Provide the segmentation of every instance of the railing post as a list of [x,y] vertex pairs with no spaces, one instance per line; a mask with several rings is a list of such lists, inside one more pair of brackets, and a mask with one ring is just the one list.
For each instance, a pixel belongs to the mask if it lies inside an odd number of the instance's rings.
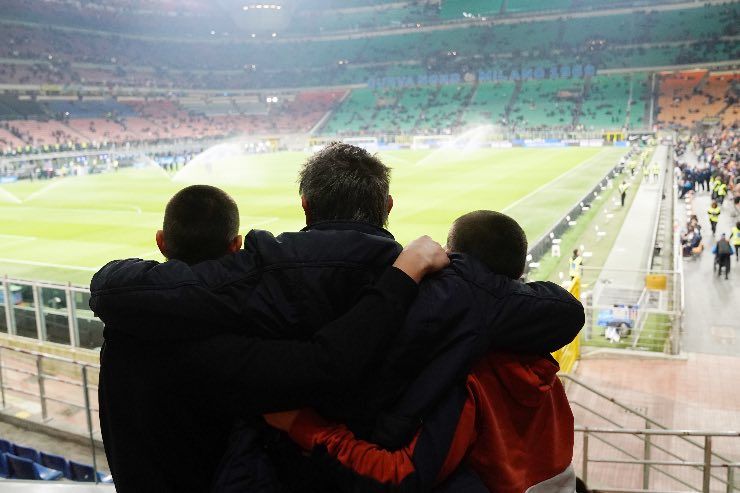
[[3,281],[3,288],[5,304],[5,311],[8,334],[11,335],[16,335],[15,323],[14,304],[13,299],[11,295],[10,283],[6,274]]
[[33,297],[36,319],[37,337],[40,342],[46,341],[47,339],[46,329],[41,292],[41,288],[34,281],[32,288]]
[[94,477],[95,483],[99,482],[97,471],[98,471],[97,465],[95,444],[93,431],[90,400],[89,393],[87,366],[82,364],[82,380],[86,417],[88,432],[90,440],[92,459],[94,471]]
[[581,477],[586,484],[588,481],[588,431],[584,430],[583,434],[582,455],[582,470]]
[[42,414],[42,418],[45,422],[47,419],[47,411],[45,397],[45,388],[43,376],[42,357],[39,353],[36,358],[37,375],[37,379],[39,390],[39,396]]
[[[644,438],[644,455],[643,459],[647,461],[651,459],[651,435],[646,434]],[[643,489],[648,491],[650,482],[650,464],[645,463],[647,464],[643,464]],[[650,424],[649,420],[646,420],[645,429],[650,429]]]
[[1,355],[2,355],[2,347],[0,347],[0,394],[2,401],[2,408],[3,410],[6,406],[5,395],[5,389],[3,375],[3,367]]
[[727,493],[733,493],[734,491],[734,468],[732,465],[728,465],[727,476],[727,490],[726,488]]
[[76,315],[76,308],[74,294],[71,288],[71,283],[69,283],[65,289],[65,295],[67,307],[68,320],[68,324],[70,344],[73,348],[79,347],[79,340],[78,323]]
[[712,437],[708,435],[705,437],[704,452],[703,477],[702,488],[703,493],[710,493],[711,473],[712,447]]

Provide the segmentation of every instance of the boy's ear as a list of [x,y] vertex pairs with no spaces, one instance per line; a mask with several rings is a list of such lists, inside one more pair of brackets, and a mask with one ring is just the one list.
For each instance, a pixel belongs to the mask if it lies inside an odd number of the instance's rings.
[[310,225],[311,223],[311,219],[308,201],[307,200],[305,196],[301,195],[301,205],[304,211],[305,217],[305,221],[306,225]]
[[242,248],[243,243],[243,239],[242,235],[237,235],[231,242],[229,245],[228,250],[229,253],[234,253],[238,251]]
[[163,230],[158,230],[155,236],[155,240],[159,250],[165,258],[169,258],[168,254]]
[[388,196],[387,207],[387,211],[389,215],[393,207],[394,203],[392,195],[389,194]]

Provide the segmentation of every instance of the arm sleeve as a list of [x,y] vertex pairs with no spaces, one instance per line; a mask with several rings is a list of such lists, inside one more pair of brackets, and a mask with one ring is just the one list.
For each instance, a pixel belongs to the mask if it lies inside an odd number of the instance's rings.
[[[339,471],[343,491],[418,493],[428,491],[435,485],[444,481],[458,469],[476,438],[476,402],[471,390],[468,386],[467,396],[456,424],[451,427],[441,426],[440,417],[446,422],[450,407],[442,404],[409,443],[399,450],[391,451],[383,449],[379,445],[358,439],[346,426],[339,424],[330,424],[310,409],[301,412],[288,434],[299,446],[317,456],[332,469]],[[449,428],[454,430],[454,435],[449,438]],[[437,458],[444,458],[442,464]]]
[[544,354],[553,352],[570,343],[579,333],[585,322],[584,306],[569,292],[557,284],[550,282],[532,282],[524,284],[517,282],[502,303],[506,304],[504,310],[500,310],[495,324],[496,330],[484,331],[481,343],[487,349],[505,350],[533,354]]
[[302,407],[317,396],[339,391],[359,379],[381,349],[402,325],[406,312],[417,292],[417,284],[400,270],[390,267],[372,288],[368,288],[356,305],[348,312],[316,333],[310,341],[266,340],[225,334],[194,342],[189,342],[163,363],[169,365],[174,380],[189,377],[187,384],[180,384],[186,392],[193,384],[201,385],[209,393],[215,405],[237,406],[238,412],[261,413]]

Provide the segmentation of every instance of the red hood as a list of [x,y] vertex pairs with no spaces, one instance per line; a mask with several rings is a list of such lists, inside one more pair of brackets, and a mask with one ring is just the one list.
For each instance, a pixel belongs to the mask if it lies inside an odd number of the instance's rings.
[[484,358],[487,364],[513,399],[522,405],[529,407],[536,407],[540,405],[548,393],[552,390],[560,366],[551,356],[545,357],[534,355],[517,355],[502,353],[490,353]]

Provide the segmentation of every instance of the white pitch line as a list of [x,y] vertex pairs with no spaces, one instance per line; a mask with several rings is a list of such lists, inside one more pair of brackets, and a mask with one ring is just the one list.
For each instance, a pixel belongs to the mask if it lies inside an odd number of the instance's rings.
[[31,240],[35,240],[39,238],[31,236],[16,235],[0,234],[0,238],[17,239]]
[[505,212],[512,209],[521,203],[542,191],[544,189],[551,186],[584,167],[588,165],[593,161],[600,157],[602,152],[583,162],[579,165],[571,169],[565,173],[546,183],[545,183],[533,191],[505,207],[501,212]]
[[12,259],[8,258],[0,258],[0,263],[5,263],[22,265],[26,265],[57,268],[75,270],[85,271],[92,272],[96,272],[100,269],[97,267],[89,267],[77,266],[62,264],[50,263],[33,261]]

